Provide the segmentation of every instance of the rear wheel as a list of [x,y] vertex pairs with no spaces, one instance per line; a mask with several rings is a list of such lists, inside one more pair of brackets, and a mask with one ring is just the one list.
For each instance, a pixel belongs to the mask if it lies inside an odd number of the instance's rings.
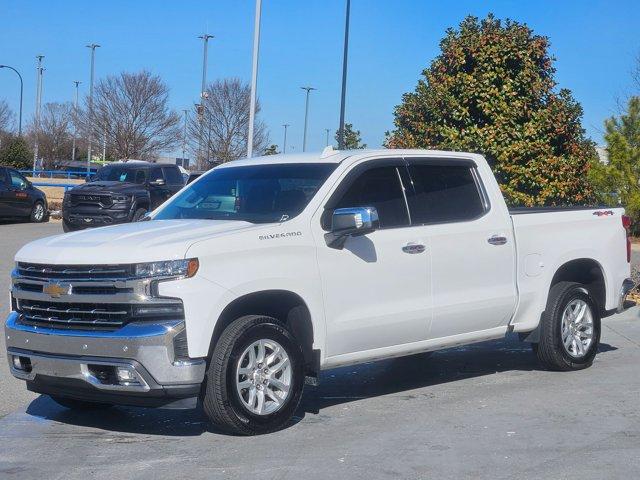
[[46,214],[44,204],[40,201],[36,201],[33,206],[30,216],[30,221],[34,223],[40,223],[44,221]]
[[540,342],[537,346],[536,351],[539,360],[549,369],[564,371],[585,369],[591,365],[597,353],[601,330],[599,311],[596,304],[587,290],[582,284],[571,282],[560,282],[551,288],[546,308],[541,320]]
[[224,431],[244,435],[262,434],[278,430],[289,423],[300,401],[304,382],[303,354],[299,345],[286,327],[274,318],[263,316],[245,316],[236,320],[222,333],[215,346],[206,375],[206,382],[203,391],[203,408],[210,420]]
[[52,395],[51,396],[52,400],[54,400],[59,405],[72,410],[93,410],[109,408],[113,405],[106,403],[90,402]]

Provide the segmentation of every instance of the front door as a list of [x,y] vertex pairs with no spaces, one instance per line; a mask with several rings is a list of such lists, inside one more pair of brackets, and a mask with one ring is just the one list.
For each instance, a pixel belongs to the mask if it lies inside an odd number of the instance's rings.
[[[318,230],[314,235],[318,244],[318,261],[325,304],[327,357],[405,344],[427,339],[431,314],[431,301],[429,280],[430,256],[426,240],[411,228],[402,178],[406,174],[402,160],[370,161],[346,175],[327,205],[322,229],[318,217],[313,220]],[[369,206],[377,208],[380,221],[380,229],[364,236],[348,237],[343,249],[332,248],[326,245],[324,234],[330,225],[326,222],[334,208]],[[414,248],[422,244],[425,248]]]
[[12,212],[11,215],[18,216],[26,216],[30,215],[32,206],[32,201],[29,190],[30,184],[24,176],[16,170],[11,169],[7,169],[10,184],[9,187],[9,200],[10,208]]

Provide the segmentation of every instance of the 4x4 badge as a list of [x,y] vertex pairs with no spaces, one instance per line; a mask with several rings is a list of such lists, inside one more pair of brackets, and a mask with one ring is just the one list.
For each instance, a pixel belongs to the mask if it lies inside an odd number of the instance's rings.
[[53,298],[58,298],[64,295],[69,295],[72,289],[71,284],[65,284],[56,282],[54,283],[48,283],[43,286],[43,292]]

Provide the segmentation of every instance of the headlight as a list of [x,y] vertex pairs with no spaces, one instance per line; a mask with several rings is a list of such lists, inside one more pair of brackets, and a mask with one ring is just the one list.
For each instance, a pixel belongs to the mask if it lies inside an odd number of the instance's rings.
[[131,196],[127,195],[114,195],[113,197],[112,195],[112,200],[116,202],[127,202],[131,200],[132,198]]
[[197,259],[193,258],[194,259],[174,260],[164,261],[136,264],[135,269],[135,273],[137,277],[147,278],[152,277],[184,277],[189,278],[194,276],[198,270],[199,264]]

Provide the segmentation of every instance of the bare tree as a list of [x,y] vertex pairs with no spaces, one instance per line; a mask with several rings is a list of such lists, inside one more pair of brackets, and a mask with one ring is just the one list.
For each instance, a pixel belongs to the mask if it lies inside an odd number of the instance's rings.
[[[42,108],[40,120],[40,126],[38,134],[39,156],[43,161],[43,165],[44,169],[52,169],[60,161],[65,161],[71,159],[72,137],[73,106],[70,102],[60,103],[54,102],[44,104]],[[35,131],[35,126],[33,120],[27,128],[27,138],[30,145],[34,143]]]
[[[225,162],[245,157],[247,148],[249,118],[250,86],[235,77],[212,82],[207,89],[207,94],[203,100],[204,107],[200,112],[197,106],[194,115],[190,115],[189,131],[193,149],[198,159],[199,168],[208,168],[214,162]],[[266,148],[269,140],[266,126],[262,121],[256,120],[254,131],[254,151],[263,152]],[[260,112],[259,102],[256,106],[256,115]]]
[[[180,116],[169,108],[169,89],[160,78],[146,71],[135,73],[123,72],[115,76],[109,76],[99,81],[94,91],[93,108],[93,138],[98,142],[104,139],[110,156],[119,159],[150,159],[162,152],[176,147],[181,142]],[[79,113],[78,124],[86,138],[88,131],[88,97],[84,102],[85,108]]]
[[0,133],[7,133],[11,131],[13,127],[14,121],[14,114],[8,104],[5,100],[0,100]]

